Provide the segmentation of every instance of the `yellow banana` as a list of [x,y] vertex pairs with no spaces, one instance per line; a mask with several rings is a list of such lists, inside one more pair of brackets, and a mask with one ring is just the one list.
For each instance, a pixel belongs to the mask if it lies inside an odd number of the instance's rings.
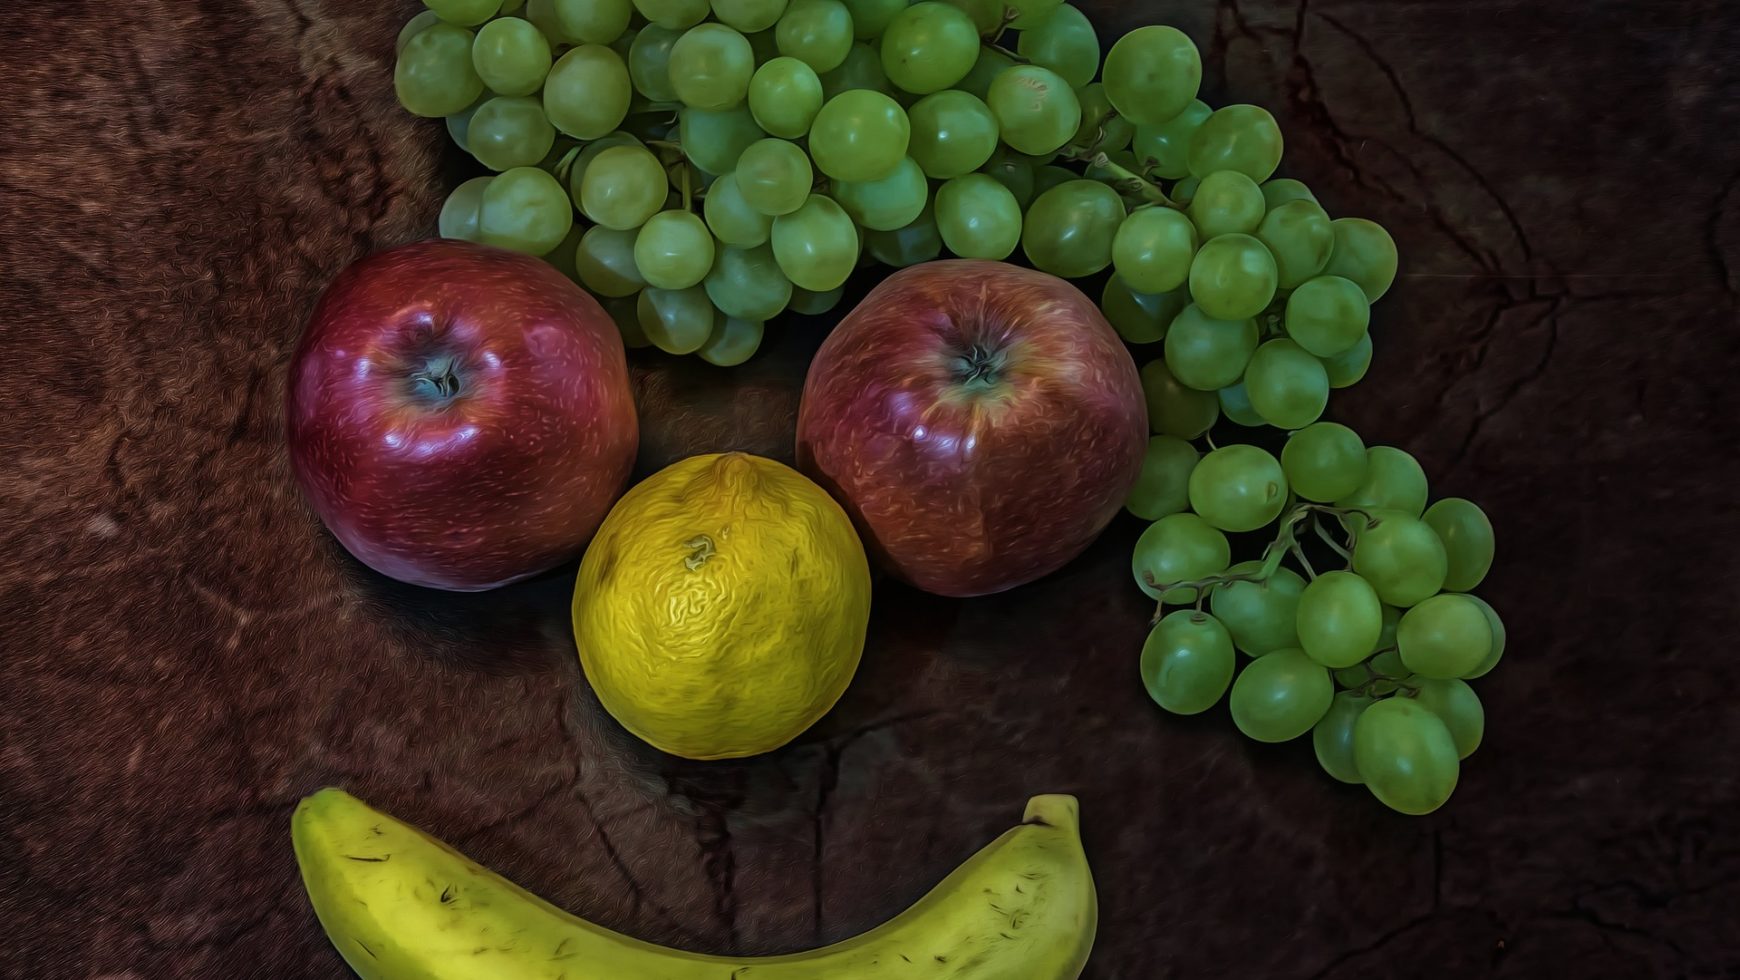
[[874,930],[825,948],[790,955],[738,958],[689,953],[642,942],[571,916],[464,857],[449,846],[330,787],[304,799],[293,816],[293,843],[309,898],[332,943],[363,980],[903,980],[1075,980],[1089,957],[1097,922],[1097,901],[1078,833],[1078,803],[1068,795],[1032,797],[1023,822],[980,850],[908,910]]

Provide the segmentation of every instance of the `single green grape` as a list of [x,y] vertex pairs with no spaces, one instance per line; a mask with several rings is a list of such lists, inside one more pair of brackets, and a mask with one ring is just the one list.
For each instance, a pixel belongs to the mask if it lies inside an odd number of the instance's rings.
[[595,224],[618,230],[637,228],[663,209],[668,191],[665,170],[655,155],[640,145],[623,145],[606,148],[591,161],[582,180],[580,210]]
[[562,132],[582,140],[596,139],[618,128],[626,117],[633,91],[627,68],[621,57],[612,49],[599,45],[589,44],[573,48],[558,58],[545,80],[542,97],[545,112],[551,123]]
[[729,245],[719,249],[712,268],[703,281],[704,288],[714,306],[725,316],[760,322],[773,318],[785,309],[791,299],[792,285],[780,269],[769,246],[764,245],[744,250]]
[[1219,402],[1215,394],[1196,390],[1183,385],[1171,373],[1163,359],[1156,359],[1143,367],[1140,373],[1152,431],[1193,440],[1209,430],[1219,415]]
[[473,40],[472,32],[454,24],[441,22],[429,26],[413,35],[406,43],[395,64],[394,85],[399,102],[412,114],[430,118],[448,116],[462,111],[476,102],[484,90],[484,85],[475,68],[471,55]]
[[1122,338],[1130,344],[1148,344],[1163,340],[1168,326],[1189,301],[1187,292],[1181,289],[1165,293],[1144,293],[1133,291],[1119,275],[1112,275],[1103,289],[1100,303],[1103,314]]
[[908,6],[910,0],[844,0],[854,24],[854,37],[861,41],[879,38],[893,19]]
[[1168,196],[1180,207],[1188,208],[1200,184],[1200,179],[1191,175],[1176,182],[1170,191]]
[[1370,306],[1364,294],[1356,284],[1344,278],[1325,275],[1306,280],[1289,296],[1285,308],[1285,324],[1288,336],[1310,353],[1320,358],[1332,357],[1353,348],[1366,333],[1369,324]]
[[1446,725],[1429,709],[1410,698],[1392,697],[1375,702],[1361,713],[1354,727],[1354,755],[1356,768],[1375,796],[1389,808],[1411,815],[1423,815],[1443,806],[1456,787],[1459,771],[1456,745]]
[[1133,289],[1148,293],[1166,293],[1179,288],[1188,280],[1191,265],[1199,245],[1198,234],[1190,219],[1176,210],[1159,207],[1141,208],[1131,214],[1120,224],[1113,240],[1112,263],[1118,274]]
[[776,38],[780,54],[802,60],[819,74],[830,71],[843,63],[853,45],[854,29],[850,11],[838,0],[792,0],[776,25]]
[[1364,661],[1377,648],[1382,628],[1382,605],[1375,590],[1365,579],[1351,571],[1325,572],[1306,585],[1298,606],[1296,627],[1304,653],[1317,662],[1334,669],[1349,668]]
[[843,284],[857,264],[859,253],[858,234],[849,215],[832,198],[812,193],[800,209],[776,218],[771,235],[772,248],[779,266],[795,285],[817,292],[830,290]]
[[1013,59],[992,47],[986,46],[980,51],[971,70],[955,87],[959,90],[971,94],[983,101],[988,100],[990,89],[996,77],[1004,70],[1014,66]]
[[1327,713],[1312,729],[1313,748],[1320,765],[1327,773],[1340,782],[1351,784],[1363,784],[1355,759],[1353,735],[1359,718],[1366,708],[1375,703],[1373,697],[1353,691],[1343,691],[1336,694]]
[[1383,602],[1399,607],[1411,607],[1434,595],[1441,589],[1447,570],[1447,560],[1443,545],[1432,528],[1411,514],[1390,510],[1373,511],[1374,519],[1357,532],[1352,559],[1352,568],[1371,584]]
[[632,349],[642,349],[652,346],[651,340],[647,337],[638,317],[639,292],[630,296],[603,299],[602,304],[617,326],[625,347]]
[[644,144],[632,134],[624,131],[618,130],[583,145],[569,166],[568,173],[569,190],[575,206],[579,208],[582,198],[585,173],[590,167],[592,161],[605,150],[617,146],[631,146],[644,148]]
[[603,297],[618,298],[633,296],[645,287],[646,282],[635,263],[634,248],[639,229],[617,230],[596,226],[587,230],[577,246],[576,257],[577,273],[581,282],[588,290]]
[[1326,715],[1334,698],[1334,685],[1327,670],[1297,649],[1282,649],[1258,657],[1245,667],[1233,684],[1229,704],[1234,724],[1248,737],[1259,742],[1276,743],[1290,740],[1306,733]]
[[1265,206],[1260,189],[1250,178],[1236,171],[1218,171],[1203,177],[1188,208],[1189,217],[1204,239],[1233,234],[1248,234],[1256,231],[1263,219]]
[[806,135],[823,102],[822,82],[813,69],[799,59],[782,56],[766,62],[754,74],[748,92],[748,104],[757,124],[771,135],[794,140]]
[[1494,531],[1489,519],[1479,506],[1463,498],[1452,497],[1439,500],[1424,511],[1423,519],[1438,535],[1445,547],[1448,562],[1444,590],[1464,593],[1479,585],[1491,567],[1495,550]]
[[911,157],[902,160],[889,175],[873,181],[835,181],[830,189],[834,198],[858,224],[867,230],[892,231],[910,224],[923,210],[930,196],[929,185],[921,168]]
[[744,363],[756,353],[764,337],[764,322],[733,317],[724,317],[715,327],[707,342],[696,353],[706,362],[719,367],[733,367]]
[[668,210],[655,214],[642,225],[634,247],[635,262],[649,285],[660,289],[679,290],[699,285],[711,267],[715,256],[715,240],[700,217],[688,211]]
[[1289,178],[1271,178],[1261,184],[1267,206],[1272,210],[1292,201],[1303,200],[1317,203],[1315,196],[1303,182]]
[[441,237],[460,240],[477,241],[479,236],[478,227],[479,211],[484,190],[493,179],[493,175],[470,178],[463,182],[452,191],[444,203],[438,219],[438,230]]
[[1321,363],[1291,340],[1274,338],[1260,345],[1250,359],[1243,382],[1253,409],[1265,421],[1281,429],[1300,429],[1318,420],[1327,404],[1328,388],[1326,373]]
[[835,308],[843,297],[843,289],[839,287],[825,291],[817,292],[794,287],[792,298],[787,309],[795,313],[808,316],[814,316],[824,314]]
[[741,33],[722,24],[704,23],[691,28],[680,37],[671,49],[668,65],[671,83],[678,97],[686,106],[714,111],[729,109],[744,102],[755,70],[754,55],[749,43]]
[[508,17],[486,23],[476,34],[471,51],[474,68],[485,86],[500,96],[526,96],[538,91],[553,62],[550,43],[534,25],[524,19]]
[[969,93],[957,90],[949,90],[927,95],[908,110],[911,129],[909,153],[928,177],[946,180],[972,173],[989,161],[999,142],[999,129],[996,119],[981,100]]
[[532,167],[516,167],[499,174],[484,190],[481,196],[478,221],[478,240],[487,244],[535,255],[543,255],[554,249],[568,233],[573,223],[573,208],[568,195],[559,182],[545,171]]
[[650,287],[641,292],[637,307],[638,317],[643,333],[653,345],[671,354],[688,354],[699,350],[714,333],[719,317],[704,291],[698,287],[673,290]]
[[985,101],[999,125],[1002,140],[1015,150],[1028,154],[1050,154],[1064,146],[1079,128],[1081,116],[1080,102],[1068,82],[1051,70],[1037,65],[1021,65],[1007,68],[997,74],[991,83]]
[[758,246],[768,241],[774,218],[757,210],[744,200],[738,189],[735,175],[729,174],[716,180],[709,189],[704,201],[704,217],[710,229],[718,240],[727,245],[743,248]]
[[[1298,648],[1299,640],[1296,625],[1298,605],[1306,583],[1299,574],[1285,567],[1279,567],[1266,579],[1259,582],[1241,581],[1215,586],[1210,595],[1210,609],[1227,627],[1237,648],[1253,656],[1260,656],[1285,648]],[[1264,562],[1253,560],[1233,565],[1228,572],[1234,574],[1250,574],[1259,570]]]
[[1054,165],[1036,166],[1034,173],[1034,192],[1036,198],[1053,188],[1074,180],[1081,179],[1080,175],[1063,167]]
[[1221,414],[1233,423],[1246,427],[1262,427],[1269,424],[1252,408],[1246,387],[1241,383],[1223,388],[1216,394]]
[[1322,360],[1331,389],[1339,389],[1349,387],[1363,378],[1369,367],[1372,354],[1372,343],[1368,332],[1356,345],[1343,353]]
[[445,117],[444,123],[454,143],[466,152],[470,152],[468,133],[470,121],[477,111],[488,98],[481,96],[478,100],[463,110]]
[[892,96],[896,90],[883,71],[878,51],[869,44],[855,43],[840,66],[819,76],[823,90],[824,102],[844,92],[859,89],[869,90]]
[[1035,195],[1034,180],[1034,168],[1030,159],[1004,146],[999,146],[981,170],[1009,189],[1024,210],[1030,203]]
[[501,0],[425,0],[425,5],[444,21],[466,27],[478,25],[488,20],[498,12],[502,4]]
[[630,47],[627,65],[634,88],[652,102],[677,102],[677,92],[670,79],[669,66],[672,49],[684,32],[665,29],[654,24],[648,24],[639,31]]
[[[1394,658],[1395,666],[1400,667],[1399,655],[1394,650],[1396,643],[1396,635],[1402,610],[1394,606],[1384,605],[1382,611],[1383,623],[1378,643],[1378,649],[1388,652]],[[1396,671],[1384,671],[1393,676]]]
[[1002,0],[943,0],[947,3],[960,9],[969,16],[980,36],[992,37],[1002,29],[1005,10]]
[[743,151],[766,135],[755,122],[747,106],[738,107],[717,112],[686,107],[679,111],[679,139],[688,158],[703,171],[716,176],[727,174],[734,170]]
[[558,45],[572,45],[578,42],[563,30],[556,16],[554,0],[525,0],[524,18],[534,24],[546,38],[554,50]]
[[467,145],[472,155],[491,170],[501,171],[523,166],[535,166],[548,154],[554,142],[555,133],[537,100],[532,98],[500,96],[486,101],[474,112],[467,128]]
[[[1133,573],[1141,590],[1151,598],[1161,599],[1159,586],[1194,581],[1225,571],[1230,561],[1230,546],[1224,534],[1197,515],[1185,512],[1168,515],[1154,522],[1142,534],[1135,545],[1132,562]],[[1180,604],[1195,602],[1197,588],[1171,588],[1165,594],[1165,602]]]
[[735,174],[738,191],[747,203],[765,214],[776,216],[793,212],[808,200],[814,177],[809,158],[797,144],[774,138],[767,138],[758,141],[744,150],[739,159]]
[[1190,290],[1197,303],[1212,318],[1226,320],[1242,320],[1253,317],[1264,310],[1273,298],[1277,287],[1277,274],[1274,260],[1259,240],[1245,234],[1229,234],[1204,241],[1193,260],[1189,277]]
[[704,21],[710,12],[709,0],[633,0],[634,7],[652,24],[670,30],[684,30]]
[[[1334,239],[1332,224],[1326,212],[1314,200],[1300,199],[1265,205],[1270,208],[1255,232],[1255,237],[1268,248],[1276,263],[1279,287],[1284,290],[1294,289],[1319,274],[1329,259]],[[1270,181],[1262,186],[1266,188],[1277,182]],[[1270,197],[1264,193],[1265,202]]]
[[1023,31],[1031,29],[1042,23],[1061,4],[1063,0],[1005,0],[1006,5],[1015,16],[1008,26],[1014,29]]
[[1281,463],[1290,487],[1304,500],[1326,503],[1354,492],[1364,482],[1368,466],[1366,447],[1356,432],[1346,426],[1332,422],[1316,422],[1293,432],[1281,450]]
[[1060,6],[1034,27],[1020,32],[1016,51],[1032,63],[1046,67],[1058,73],[1075,88],[1082,88],[1091,82],[1101,62],[1100,45],[1094,27],[1080,10],[1066,3]]
[[1267,450],[1247,444],[1234,444],[1215,449],[1201,459],[1192,471],[1189,482],[1190,507],[1211,525],[1228,532],[1252,531],[1270,524],[1278,517],[1287,499],[1287,486],[1279,463]]
[[1020,242],[1023,223],[1021,208],[1013,193],[991,176],[977,172],[947,180],[936,192],[935,213],[939,233],[950,251],[962,258],[1001,260],[1011,254]]
[[1254,320],[1232,321],[1216,320],[1205,315],[1197,305],[1191,304],[1178,313],[1166,331],[1164,353],[1167,366],[1181,384],[1200,391],[1213,392],[1238,382],[1258,344],[1258,330]]
[[[1102,83],[1094,82],[1078,87],[1077,94],[1082,113],[1081,123],[1072,142],[1077,145],[1111,152],[1130,148],[1134,134],[1134,125],[1116,112],[1106,94]],[[1139,163],[1129,169],[1140,171],[1144,168]]]
[[719,22],[745,34],[749,34],[773,28],[788,6],[787,0],[711,0],[712,12]]
[[441,22],[440,16],[431,10],[426,9],[417,13],[403,25],[396,39],[395,48],[395,56],[401,55],[410,39],[418,33],[428,27]]
[[1422,467],[1412,455],[1396,447],[1374,446],[1367,449],[1367,465],[1364,479],[1353,491],[1338,498],[1335,502],[1338,507],[1371,510],[1383,509],[1401,511],[1412,517],[1419,517],[1424,510],[1428,494],[1428,483]]
[[878,262],[898,269],[936,259],[941,252],[942,244],[933,204],[928,204],[919,218],[904,228],[891,232],[866,232],[864,238],[864,248]]
[[1229,105],[1214,111],[1191,136],[1188,163],[1191,174],[1205,178],[1216,171],[1231,170],[1239,171],[1259,183],[1268,180],[1278,165],[1283,153],[1283,142],[1280,130],[1272,115],[1261,107],[1250,105]]
[[1194,98],[1176,116],[1157,124],[1135,126],[1131,146],[1146,171],[1166,180],[1176,180],[1189,177],[1188,154],[1191,137],[1212,112],[1208,104]]
[[1079,278],[1095,274],[1111,264],[1113,241],[1119,226],[1125,219],[1124,203],[1115,190],[1097,180],[1073,179],[1039,194],[1028,211],[1022,232],[1023,251],[1036,268],[1064,278]]
[[1375,222],[1358,218],[1341,218],[1333,220],[1334,246],[1323,272],[1352,280],[1359,285],[1371,302],[1376,302],[1389,288],[1395,278],[1398,261],[1396,246],[1388,232]]
[[950,88],[965,78],[977,60],[981,45],[978,31],[970,17],[957,6],[925,0],[901,10],[889,24],[881,38],[879,49],[882,66],[890,81],[904,91],[924,95]]
[[1236,663],[1236,657],[1228,630],[1212,616],[1199,611],[1179,610],[1166,616],[1153,628],[1143,646],[1140,661],[1140,674],[1150,697],[1164,709],[1174,714],[1191,715],[1206,711],[1219,701],[1231,683]]
[[1138,126],[1157,126],[1174,118],[1186,109],[1198,93],[1202,72],[1200,53],[1188,36],[1169,26],[1146,26],[1127,33],[1114,44],[1106,56],[1102,71],[1102,78],[1109,98],[1120,113]]
[[1434,714],[1444,723],[1455,745],[1460,759],[1466,759],[1477,749],[1482,740],[1484,731],[1484,710],[1478,696],[1471,686],[1459,679],[1427,679],[1420,680],[1415,700]]
[[628,29],[633,12],[630,0],[554,0],[553,7],[554,18],[565,38],[572,43],[608,45],[618,40]]
[[1466,597],[1480,607],[1487,619],[1492,638],[1490,651],[1480,664],[1472,670],[1463,675],[1463,679],[1476,679],[1485,675],[1491,671],[1502,657],[1506,643],[1506,631],[1502,620],[1490,604],[1477,596],[1467,595]]
[[1403,663],[1410,671],[1424,677],[1444,679],[1459,677],[1477,668],[1491,651],[1492,633],[1484,611],[1465,596],[1451,592],[1428,597],[1402,613],[1397,630],[1397,646]]
[[1189,509],[1188,489],[1190,475],[1201,455],[1189,442],[1171,435],[1155,435],[1150,438],[1138,476],[1129,493],[1125,506],[1132,514],[1151,521]]
[[888,175],[905,159],[911,131],[906,111],[889,96],[871,90],[855,89],[841,93],[824,103],[811,128],[809,146],[816,167],[833,180],[860,181],[876,180]]

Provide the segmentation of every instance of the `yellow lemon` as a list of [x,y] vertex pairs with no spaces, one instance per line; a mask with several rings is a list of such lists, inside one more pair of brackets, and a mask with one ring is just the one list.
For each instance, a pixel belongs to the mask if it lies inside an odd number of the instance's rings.
[[631,489],[610,512],[582,560],[573,603],[574,628],[584,670],[604,707],[631,732],[664,752],[695,759],[737,758],[772,750],[792,740],[829,710],[844,692],[860,661],[870,607],[870,573],[864,549],[845,512],[827,493],[800,473],[773,460],[739,453],[695,456],[673,464]]

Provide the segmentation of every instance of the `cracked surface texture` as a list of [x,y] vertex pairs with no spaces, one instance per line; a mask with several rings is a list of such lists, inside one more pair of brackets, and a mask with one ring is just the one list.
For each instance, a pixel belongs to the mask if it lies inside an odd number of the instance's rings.
[[[1083,559],[1015,594],[956,603],[881,582],[862,671],[834,712],[787,749],[742,763],[681,763],[645,748],[604,717],[581,675],[566,620],[572,568],[487,595],[442,596],[384,582],[341,554],[292,489],[280,434],[287,356],[321,285],[362,253],[433,233],[440,198],[459,175],[441,125],[412,119],[392,102],[392,38],[415,5],[283,0],[24,5],[6,31],[13,92],[0,149],[0,392],[0,914],[11,927],[0,978],[333,978],[345,975],[301,894],[287,823],[300,795],[332,783],[440,836],[558,905],[650,940],[721,952],[785,951],[854,934],[899,910],[1015,819],[1031,793],[1078,793],[1103,916],[1089,978],[1712,977],[1740,974],[1740,806],[1736,572],[1740,328],[1740,13],[1729,3],[1249,0],[1189,5],[1083,3],[1104,35],[1168,17],[1204,50],[1206,99],[1271,107],[1289,140],[1282,173],[1308,181],[1333,215],[1367,215],[1394,230],[1403,274],[1374,312],[1375,363],[1365,382],[1332,398],[1330,415],[1420,457],[1438,494],[1474,497],[1493,515],[1501,553],[1483,592],[1507,619],[1510,652],[1479,689],[1490,725],[1450,804],[1429,818],[1404,819],[1320,773],[1307,743],[1259,747],[1239,737],[1222,708],[1192,720],[1161,716],[1134,674],[1148,609],[1127,575],[1136,522],[1122,517]],[[643,473],[690,452],[743,449],[789,460],[801,373],[824,328],[794,319],[743,369],[637,356]]]

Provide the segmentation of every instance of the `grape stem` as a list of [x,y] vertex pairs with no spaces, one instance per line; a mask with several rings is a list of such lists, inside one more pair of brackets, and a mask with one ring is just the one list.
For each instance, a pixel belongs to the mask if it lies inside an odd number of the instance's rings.
[[1111,160],[1104,151],[1076,146],[1068,146],[1060,154],[1068,159],[1081,161],[1112,174],[1114,178],[1105,182],[1122,191],[1139,197],[1148,202],[1183,211],[1182,206],[1172,200],[1155,184],[1138,174]]
[[1015,20],[1019,19],[1022,12],[1013,6],[1005,5],[1003,11],[1000,23],[990,37],[990,43],[994,48]]
[[1348,550],[1334,540],[1329,531],[1317,516],[1313,515],[1312,523],[1314,531],[1325,544],[1344,559],[1351,563],[1351,555]]
[[681,167],[681,187],[683,210],[692,211],[692,192],[689,166],[685,163]]
[[[985,43],[986,47],[1009,58],[1015,63],[1021,65],[1031,64],[1030,60],[1016,52],[1008,49],[994,40]],[[1000,29],[998,36],[999,40],[1002,34]]]

